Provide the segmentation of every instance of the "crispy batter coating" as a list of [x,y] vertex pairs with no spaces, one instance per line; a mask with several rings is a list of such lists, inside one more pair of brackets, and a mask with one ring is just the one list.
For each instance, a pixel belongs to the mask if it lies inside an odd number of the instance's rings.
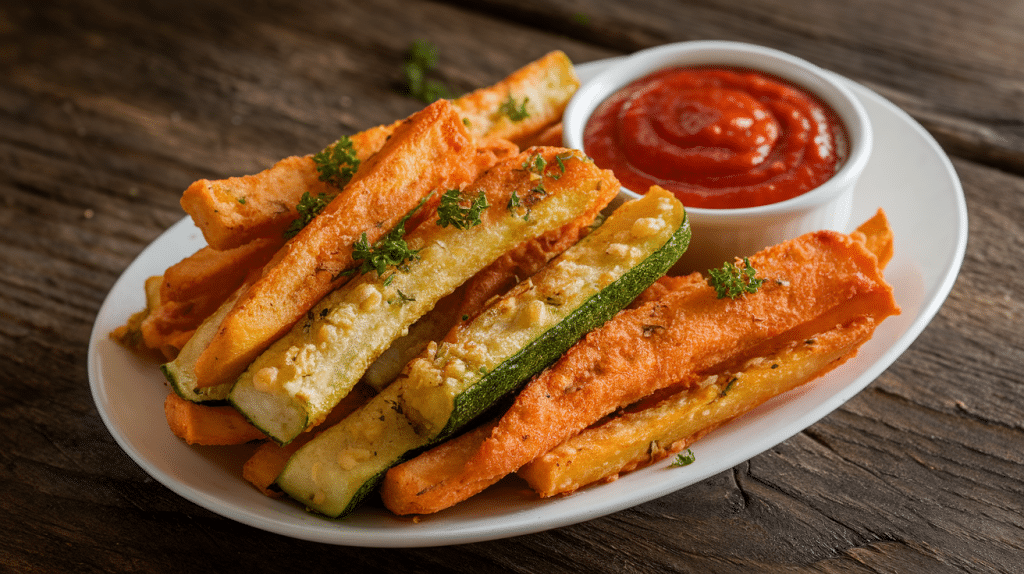
[[236,410],[229,406],[206,406],[184,400],[172,392],[168,394],[164,404],[165,416],[171,431],[191,445],[205,445],[212,446],[235,445],[266,438],[264,434],[252,425]]
[[221,251],[205,247],[166,270],[160,282],[159,299],[140,326],[145,344],[148,348],[161,350],[167,359],[172,359],[191,336],[195,329],[239,288],[252,271],[263,267],[271,258],[279,246],[278,242],[263,238],[237,248]]

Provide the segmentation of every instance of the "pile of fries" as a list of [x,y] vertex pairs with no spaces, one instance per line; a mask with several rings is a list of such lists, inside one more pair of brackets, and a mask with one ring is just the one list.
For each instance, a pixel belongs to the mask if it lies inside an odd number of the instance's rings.
[[[892,253],[892,234],[882,211],[851,234],[824,231],[801,236],[724,267],[756,274],[756,288],[725,296],[706,273],[661,278],[626,309],[582,339],[555,363],[533,378],[504,413],[389,470],[380,488],[385,505],[396,514],[427,514],[453,506],[510,474],[518,474],[542,497],[570,493],[679,453],[705,434],[773,397],[809,382],[852,357],[885,318],[900,312],[882,272]],[[183,194],[181,204],[202,231],[209,245],[146,282],[147,306],[110,336],[138,352],[172,362],[205,324],[211,336],[195,354],[195,387],[230,386],[262,352],[304,318],[320,300],[349,281],[357,261],[352,252],[360,241],[372,244],[400,224],[414,229],[444,191],[464,189],[497,164],[540,146],[561,146],[560,114],[579,85],[567,56],[556,51],[524,67],[498,83],[451,101],[439,100],[410,117],[347,137],[353,170],[346,182],[323,176],[313,155],[290,157],[255,175],[194,183]],[[412,356],[542,267],[586,234],[612,195],[605,189],[599,202],[566,225],[521,242],[445,297],[375,362],[335,408],[286,445],[271,441],[232,406],[191,401],[169,392],[164,410],[171,430],[189,444],[226,445],[262,441],[241,474],[267,496],[280,496],[273,484],[289,456],[323,429],[336,423],[386,386]],[[500,111],[510,100],[530,113],[514,120]],[[326,205],[311,219],[300,206],[319,199]],[[694,237],[691,250],[710,239]]]

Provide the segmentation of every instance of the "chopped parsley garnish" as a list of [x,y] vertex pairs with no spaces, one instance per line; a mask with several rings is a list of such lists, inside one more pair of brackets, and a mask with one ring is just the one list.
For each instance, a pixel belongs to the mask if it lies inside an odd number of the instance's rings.
[[[522,200],[518,195],[514,189],[506,206],[508,211],[513,213],[523,206]],[[528,211],[524,216],[524,220],[528,220],[529,213]]]
[[404,270],[405,263],[419,258],[419,251],[410,248],[404,238],[405,234],[405,223],[419,210],[429,197],[425,197],[396,224],[394,228],[375,243],[370,245],[365,231],[353,245],[353,260],[360,264],[357,268],[344,271],[338,276],[356,273],[360,274],[375,270],[379,277],[383,276],[388,267],[392,266]]
[[719,269],[708,269],[710,277],[709,282],[715,289],[718,299],[726,297],[735,299],[746,293],[756,293],[765,280],[755,278],[756,271],[751,265],[748,258],[744,258],[742,269],[732,262],[727,262]]
[[676,458],[671,464],[670,466],[675,467],[687,466],[695,461],[695,456],[691,449],[687,449],[686,453],[679,453]]
[[433,44],[424,40],[415,40],[411,45],[406,57],[403,67],[408,93],[413,97],[427,103],[431,103],[439,99],[451,96],[450,91],[440,82],[428,78],[428,74],[436,67],[438,59],[437,50]]
[[382,276],[389,266],[399,267],[408,261],[418,259],[418,250],[412,250],[404,239],[404,227],[398,226],[374,244],[370,245],[365,231],[353,245],[353,259],[362,262],[356,272],[363,273],[373,270],[377,272],[378,276]]
[[555,159],[558,165],[559,173],[555,174],[548,174],[554,179],[559,179],[565,172],[565,161],[576,156],[571,152],[563,152],[555,156]]
[[247,199],[245,196],[241,196],[237,198],[238,203],[244,205],[246,204]]
[[403,304],[409,302],[413,302],[416,300],[414,296],[410,296],[405,294],[401,290],[396,288],[396,293],[398,296],[398,298],[388,302],[392,304],[396,303]]
[[509,93],[507,99],[500,104],[498,110],[499,114],[507,117],[513,122],[520,122],[530,117],[530,113],[526,108],[529,98],[525,96],[520,103],[515,100],[511,93]]
[[537,153],[532,153],[523,164],[522,168],[527,171],[536,175],[543,176],[547,163],[541,154]]
[[734,376],[728,381],[726,385],[721,391],[719,395],[721,397],[725,397],[729,392],[738,380],[738,377]]
[[557,171],[548,170],[548,161],[539,153],[531,153],[522,164],[522,169],[529,173],[532,181],[536,181],[536,185],[529,190],[530,194],[525,197],[521,197],[515,191],[511,195],[506,207],[511,212],[515,212],[521,209],[525,209],[523,219],[528,220],[531,208],[538,198],[547,194],[544,182],[544,176],[557,181],[565,172],[565,162],[577,156],[571,152],[563,152],[554,157],[558,167]]
[[481,224],[481,213],[489,206],[485,193],[481,190],[477,196],[471,200],[469,206],[463,207],[464,197],[461,191],[457,189],[450,189],[441,196],[439,205],[437,209],[438,215],[437,225],[443,228],[451,225],[458,229],[463,230]]
[[313,156],[316,168],[319,173],[319,179],[332,184],[339,188],[345,187],[360,165],[360,161],[356,155],[352,140],[347,136],[343,136],[333,144],[322,150]]
[[296,207],[299,217],[293,221],[285,231],[284,236],[287,240],[295,236],[327,206],[334,196],[325,193],[321,193],[314,197],[309,194],[309,192],[304,192],[299,202]]

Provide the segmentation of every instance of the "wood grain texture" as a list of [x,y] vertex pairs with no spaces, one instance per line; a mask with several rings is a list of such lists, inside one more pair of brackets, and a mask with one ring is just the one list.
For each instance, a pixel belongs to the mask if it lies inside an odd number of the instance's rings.
[[[1024,7],[1009,0],[902,2],[895,0],[786,2],[781,0],[725,1],[495,1],[179,1],[56,0],[0,3],[0,433],[5,445],[0,451],[0,572],[205,572],[327,570],[437,572],[928,572],[1019,572],[1024,555],[1024,349],[1020,332],[1024,303]],[[86,348],[96,312],[116,278],[147,244],[184,215],[177,200],[193,180],[253,173],[288,155],[314,152],[337,136],[403,117],[422,106],[401,92],[403,53],[416,37],[434,42],[441,56],[437,77],[459,91],[486,84],[553,48],[581,63],[671,41],[709,38],[755,42],[789,51],[872,87],[923,122],[951,155],[967,196],[971,230],[963,269],[945,305],[911,348],[863,392],[811,428],[752,460],[679,492],[588,523],[505,540],[434,549],[385,550],[335,547],[293,540],[240,525],[187,502],[146,475],[112,440],[92,403],[86,372]]]

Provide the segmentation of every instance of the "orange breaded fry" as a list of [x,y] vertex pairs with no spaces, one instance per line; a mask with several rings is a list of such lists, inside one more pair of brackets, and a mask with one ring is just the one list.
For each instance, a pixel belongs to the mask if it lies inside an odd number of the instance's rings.
[[211,297],[214,293],[224,301],[239,286],[252,269],[264,266],[285,241],[272,238],[260,238],[241,246],[226,250],[217,250],[207,246],[165,270],[160,292],[161,301],[188,301],[200,297]]
[[[420,500],[429,500],[433,506],[444,508],[460,501],[461,492],[452,489],[442,490],[436,496],[431,493],[434,488],[444,487],[447,478],[458,475],[498,424],[496,419],[468,431],[463,434],[442,443],[414,458],[389,470],[381,486],[381,496],[389,510],[399,515],[429,513],[435,511],[420,505]],[[490,486],[496,480],[482,486]]]
[[[552,51],[539,59],[517,70],[496,84],[473,91],[452,102],[459,114],[467,123],[471,134],[480,138],[494,137],[507,139],[523,147],[533,145],[537,136],[560,121],[563,111],[579,85],[573,66],[567,55],[560,51]],[[505,101],[517,106],[524,105],[529,117],[521,119],[514,119],[500,109]],[[549,142],[556,146],[561,145],[561,141]]]
[[812,233],[767,249],[751,257],[751,264],[766,281],[758,292],[735,299],[718,299],[712,286],[667,293],[660,298],[621,313],[568,351],[560,360],[529,383],[460,472],[450,476],[424,494],[406,493],[404,498],[384,501],[396,513],[439,511],[478,492],[616,410],[625,407],[670,384],[691,384],[699,381],[699,374],[762,350],[767,343],[777,345],[799,327],[809,329],[842,323],[844,318],[893,314],[897,309],[890,287],[883,281],[875,256],[847,235],[829,231]]
[[238,289],[254,268],[259,268],[267,263],[281,244],[269,238],[262,238],[240,247],[225,251],[219,251],[205,247],[166,270],[160,283],[158,302],[142,322],[140,327],[145,343],[149,348],[161,350],[167,359],[172,359],[194,330]]
[[195,364],[196,383],[201,388],[232,381],[274,340],[282,335],[326,294],[347,281],[342,272],[354,265],[352,246],[365,233],[371,246],[426,198],[430,198],[420,211],[429,214],[444,190],[463,187],[475,177],[475,149],[461,121],[447,101],[439,100],[411,117],[398,128],[385,146],[360,168],[341,194],[281,249],[264,270],[263,275],[243,292]]
[[879,209],[876,214],[859,226],[851,235],[855,239],[862,242],[868,250],[875,254],[878,260],[879,267],[884,269],[893,256],[894,250],[894,235],[884,211]]
[[337,193],[337,188],[320,180],[311,156],[292,156],[280,160],[271,167],[257,174],[218,180],[201,179],[191,184],[182,194],[180,204],[203,234],[209,246],[218,250],[234,248],[260,237],[281,236],[292,220],[298,217],[296,206],[304,191],[312,195]]
[[201,445],[216,446],[243,444],[253,440],[266,439],[265,435],[250,423],[236,410],[230,406],[206,406],[184,400],[172,392],[167,397],[164,404],[165,416],[169,426],[174,434],[191,445]]
[[[256,174],[217,180],[200,179],[186,188],[180,200],[181,205],[201,230],[209,246],[220,251],[240,246],[259,238],[274,238],[283,243],[283,233],[298,216],[296,207],[305,192],[315,197],[321,194],[334,195],[340,191],[337,187],[321,180],[312,155],[286,157],[269,168]],[[401,121],[375,127],[351,136],[353,150],[360,161],[365,161],[380,149]]]

